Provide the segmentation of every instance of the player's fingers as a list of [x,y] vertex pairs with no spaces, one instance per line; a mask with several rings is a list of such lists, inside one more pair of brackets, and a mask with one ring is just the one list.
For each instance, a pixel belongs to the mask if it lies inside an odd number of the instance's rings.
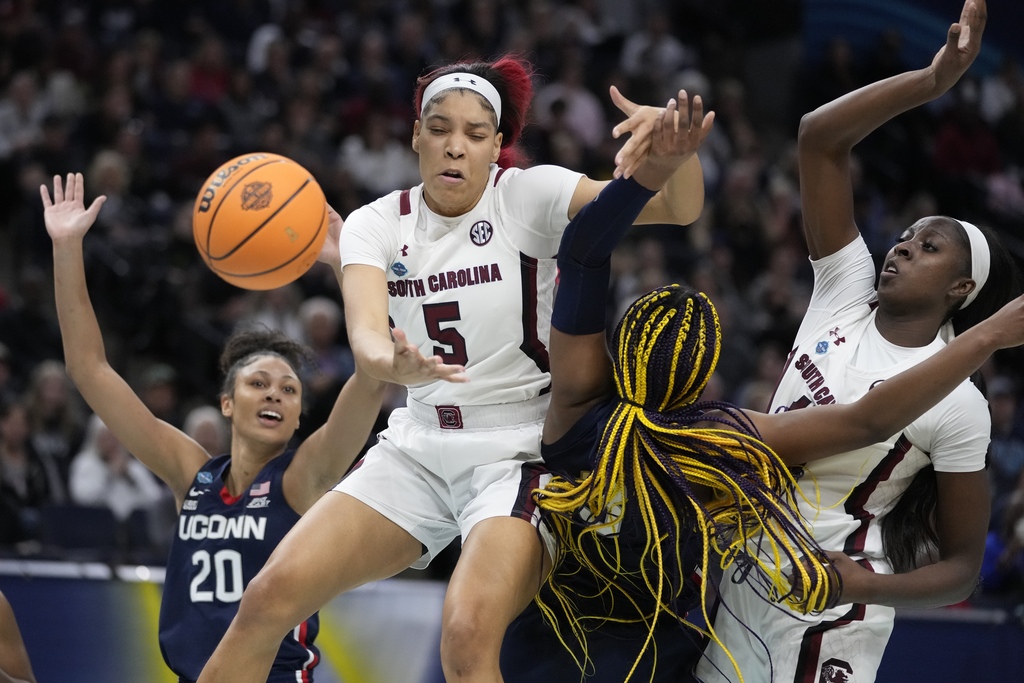
[[959,45],[958,45],[961,32],[961,26],[957,23],[953,23],[950,27],[947,33],[947,42],[946,44],[947,50],[959,50]]
[[633,118],[629,118],[621,122],[614,126],[612,132],[613,138],[616,139],[627,133],[634,133],[638,128],[642,126],[643,121],[639,121]]
[[[409,342],[406,334],[401,330],[397,328],[392,328],[392,337],[394,341],[396,349],[396,354],[400,356],[412,356],[415,360],[419,355],[419,351],[417,347]],[[417,359],[422,362],[421,358]]]
[[440,379],[454,383],[467,383],[469,379],[462,366],[450,365],[442,365],[437,368],[436,376]]
[[63,182],[60,175],[55,175],[54,180],[53,197],[54,203],[60,203],[64,201]]
[[106,200],[106,195],[100,195],[94,199],[88,208],[87,213],[92,220],[96,220],[95,219]]
[[631,177],[636,168],[640,166],[649,154],[650,144],[651,141],[649,137],[645,145],[634,146],[628,154],[621,153],[616,155],[615,160],[616,166],[613,172],[613,177],[617,178],[626,177]]
[[659,117],[656,122],[656,126],[668,126],[674,132],[679,132],[680,114],[676,99],[673,98],[668,100],[665,108],[663,117]]
[[40,186],[40,192],[43,204],[45,209],[51,207],[52,205],[48,188],[45,184]]
[[627,140],[626,142],[615,155],[615,161],[617,165],[623,166],[629,163],[634,157],[644,154],[646,149],[650,142],[649,135],[642,140],[634,136]]
[[685,127],[688,131],[692,128],[694,120],[694,112],[691,111],[692,107],[692,103],[696,103],[700,99],[698,95],[692,99],[685,90],[680,89],[677,97],[681,123],[685,120]]
[[703,117],[703,121],[701,127],[701,139],[704,139],[711,132],[715,118],[715,111],[710,111]]
[[689,119],[689,130],[692,132],[701,130],[703,126],[704,111],[702,98],[698,95],[693,98],[692,103],[692,112]]
[[639,106],[627,98],[620,92],[616,86],[612,85],[609,90],[613,104],[629,117],[636,111]]
[[961,33],[958,43],[958,49],[962,52],[968,52],[972,49],[972,44],[976,45],[980,42],[986,19],[984,3],[970,3],[966,21],[961,20]]

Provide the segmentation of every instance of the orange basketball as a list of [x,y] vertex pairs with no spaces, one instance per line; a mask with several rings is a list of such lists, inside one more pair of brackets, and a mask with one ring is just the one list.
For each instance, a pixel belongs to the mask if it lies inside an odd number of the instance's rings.
[[293,160],[272,153],[253,153],[236,157],[214,171],[199,192],[193,211],[193,230],[195,243],[204,261],[211,270],[227,282],[246,289],[263,290],[277,288],[294,281],[306,272],[317,259],[327,234],[328,218],[324,193],[310,173]]

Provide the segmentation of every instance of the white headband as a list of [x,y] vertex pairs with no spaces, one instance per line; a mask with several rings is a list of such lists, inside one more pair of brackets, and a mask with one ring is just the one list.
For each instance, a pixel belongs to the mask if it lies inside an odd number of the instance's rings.
[[956,221],[963,227],[969,239],[971,256],[971,277],[975,283],[974,289],[969,293],[960,307],[961,310],[970,305],[975,299],[987,281],[990,272],[991,256],[988,242],[981,230],[971,223],[961,220]]
[[494,110],[499,126],[501,121],[501,100],[497,89],[487,80],[477,75],[464,72],[457,72],[443,75],[438,77],[427,86],[422,97],[420,117],[422,118],[424,112],[429,102],[439,93],[444,90],[456,88],[462,88],[472,90],[485,98]]

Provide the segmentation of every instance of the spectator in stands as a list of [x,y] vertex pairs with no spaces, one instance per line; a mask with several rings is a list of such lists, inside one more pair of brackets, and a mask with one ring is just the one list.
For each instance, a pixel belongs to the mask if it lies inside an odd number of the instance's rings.
[[230,435],[229,426],[219,409],[211,405],[202,405],[194,408],[186,415],[183,427],[183,431],[192,438],[212,456],[220,455],[227,452],[230,446]]
[[90,416],[84,446],[75,457],[72,463],[69,481],[71,500],[78,505],[109,508],[119,522],[125,522],[135,510],[149,511],[165,495],[164,490],[144,465],[134,457],[96,414]]
[[67,480],[71,459],[81,445],[85,423],[85,416],[68,377],[63,362],[49,359],[39,364],[33,372],[25,395],[30,431],[30,438],[33,448],[46,468],[49,478],[51,500],[58,503],[65,502],[67,498]]
[[29,439],[29,428],[25,404],[17,402],[1,402],[0,407],[0,544],[11,545],[24,541],[38,539],[40,510],[50,499],[50,479],[42,463],[35,452]]

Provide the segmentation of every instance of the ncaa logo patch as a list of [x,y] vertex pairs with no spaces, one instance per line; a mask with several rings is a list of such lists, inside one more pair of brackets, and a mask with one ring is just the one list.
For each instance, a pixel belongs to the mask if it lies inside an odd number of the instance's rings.
[[821,341],[817,343],[815,352],[820,355],[826,353],[829,347],[829,343],[826,341]]
[[493,227],[488,221],[484,220],[474,223],[471,227],[469,233],[471,241],[477,246],[484,246],[489,242],[493,234]]
[[213,479],[212,473],[208,472],[199,472],[197,475],[197,481],[202,484],[207,484],[212,483]]
[[267,208],[270,204],[272,199],[272,184],[256,181],[245,186],[241,194],[242,210],[259,210]]
[[401,262],[397,262],[392,265],[391,270],[397,277],[402,277],[408,273],[408,269]]

